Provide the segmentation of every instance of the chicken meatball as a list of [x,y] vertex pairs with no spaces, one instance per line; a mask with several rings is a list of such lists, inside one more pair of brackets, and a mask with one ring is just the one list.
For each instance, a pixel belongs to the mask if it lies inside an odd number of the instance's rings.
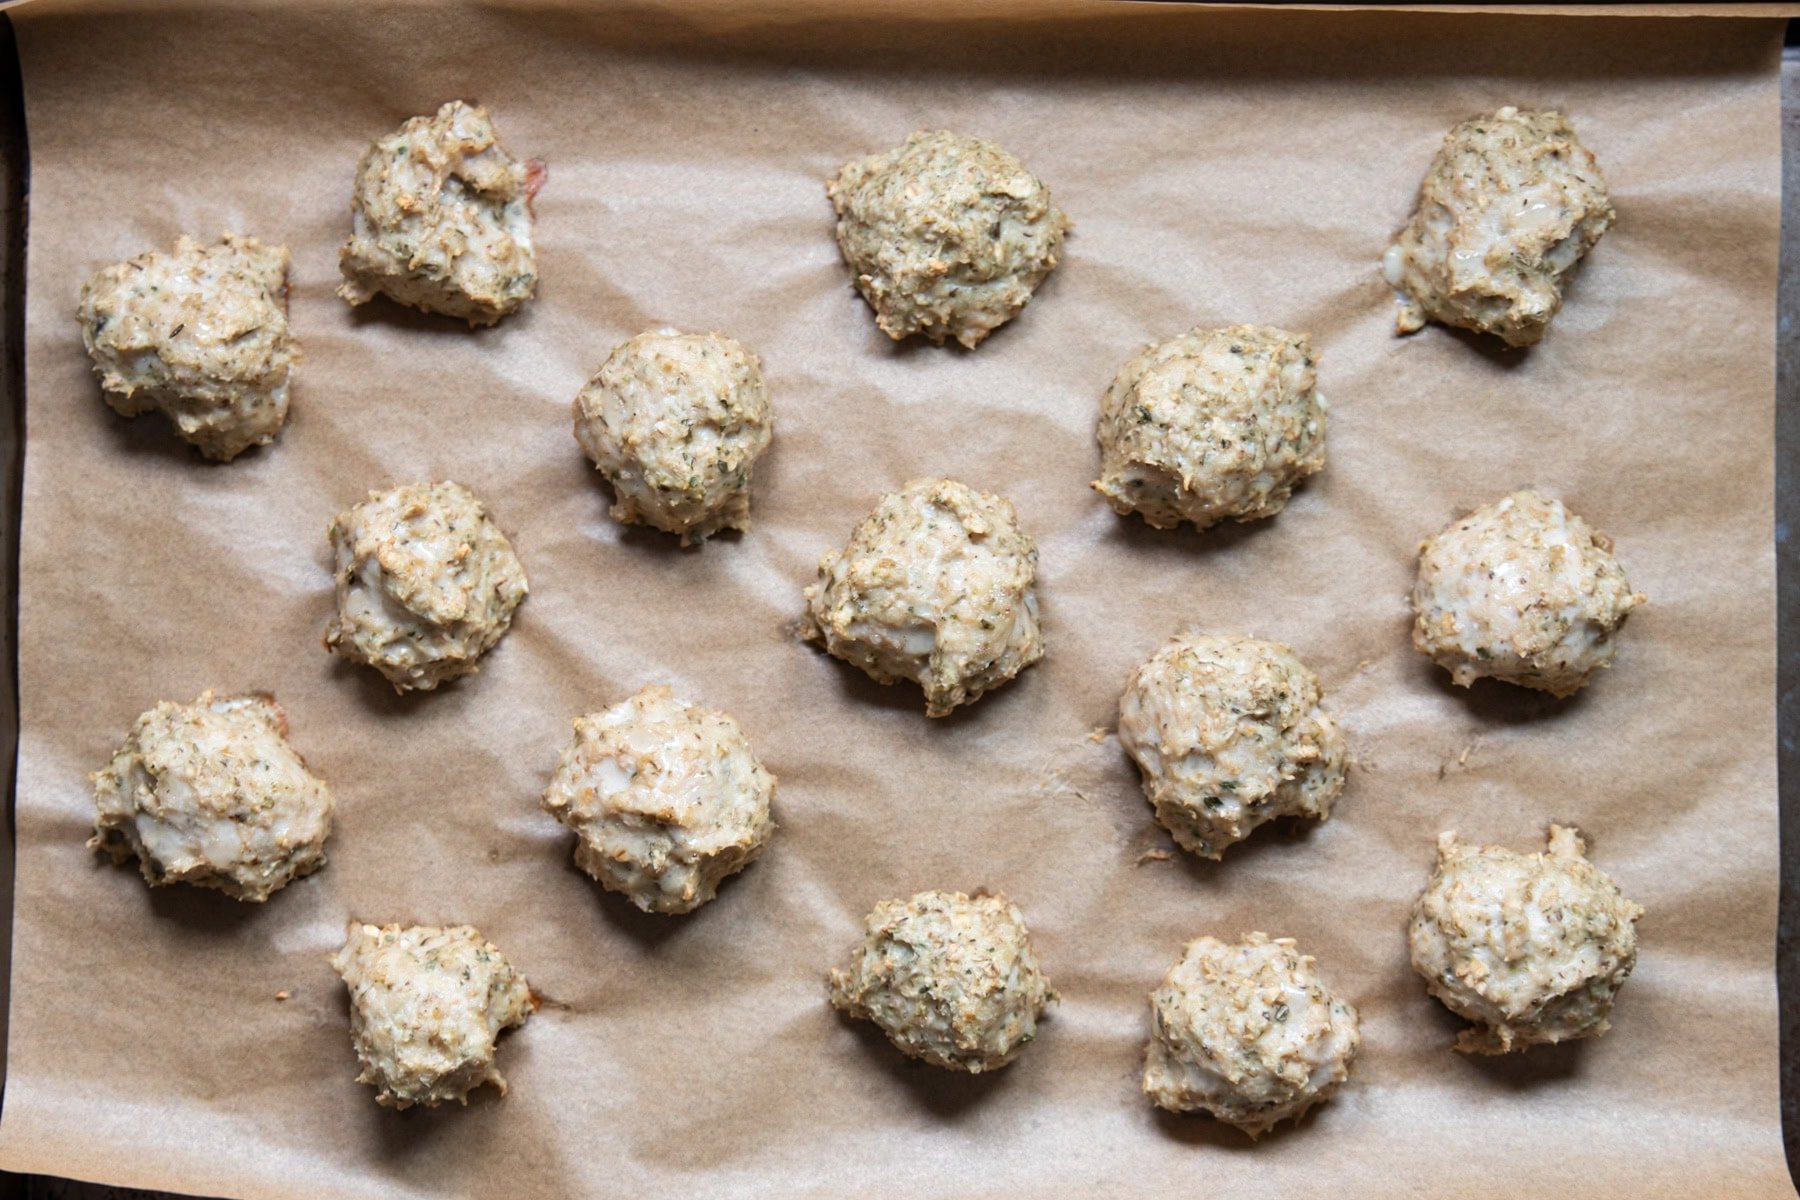
[[1183,848],[1213,860],[1267,821],[1286,815],[1326,820],[1345,782],[1349,756],[1339,727],[1321,708],[1322,689],[1318,678],[1286,645],[1252,638],[1188,634],[1171,639],[1135,673],[1119,703],[1118,740],[1139,768],[1145,792],[1159,821]]
[[717,334],[682,334],[668,329],[641,335],[617,347],[573,402],[574,437],[612,486],[616,499],[610,513],[623,524],[644,523],[680,536],[684,545],[698,543],[724,528],[749,530],[751,471],[771,440],[773,422],[758,358],[737,341]]
[[1202,530],[1225,518],[1246,522],[1281,512],[1297,484],[1324,467],[1327,405],[1316,389],[1315,355],[1306,336],[1268,327],[1236,326],[1217,330],[1198,329],[1145,349],[1124,365],[1104,396],[1097,438],[1102,450],[1102,477],[1092,485],[1122,515],[1135,512],[1155,528],[1172,528],[1185,520]]
[[77,313],[84,343],[108,405],[126,418],[160,409],[182,437],[210,459],[228,462],[250,446],[271,443],[287,419],[291,378],[301,349],[288,328],[288,249],[228,233],[210,246],[183,235],[169,252],[153,250],[102,270],[84,286]]
[[1538,343],[1560,307],[1566,279],[1617,218],[1597,162],[1560,113],[1523,111],[1510,106],[1452,128],[1422,182],[1417,210],[1383,260],[1385,279],[1403,294],[1397,328],[1402,334],[1421,328],[1427,319],[1498,336],[1513,347]]
[[1294,941],[1254,932],[1235,945],[1207,936],[1194,940],[1151,995],[1152,1031],[1142,1078],[1143,1090],[1157,1106],[1176,1113],[1203,1111],[1255,1137],[1329,1097],[1346,1078],[1361,1041],[1357,1011],[1326,988],[1315,971],[1313,958],[1297,952]]
[[349,660],[374,666],[400,691],[434,689],[442,683],[478,669],[476,661],[508,631],[514,610],[528,592],[528,579],[510,543],[473,494],[459,483],[404,486],[377,493],[333,519],[328,530],[336,558],[337,617],[325,633],[325,646]]
[[120,864],[135,857],[146,881],[153,886],[179,882],[217,889],[235,898],[260,903],[290,882],[325,866],[324,844],[330,833],[335,802],[329,790],[288,743],[286,716],[270,695],[219,698],[209,690],[188,706],[164,701],[142,714],[107,766],[91,775],[97,810],[94,836],[87,844]]
[[687,913],[714,899],[720,883],[758,858],[775,829],[769,807],[777,779],[761,765],[734,717],[677,700],[668,686],[653,685],[609,709],[574,719],[574,740],[564,752],[542,802],[549,812],[578,835],[575,863],[609,890],[620,893],[645,912]]
[[817,582],[805,589],[804,637],[820,642],[829,653],[864,670],[880,684],[909,678],[924,690],[928,716],[941,717],[1009,680],[1043,656],[1035,588],[1037,553],[1034,541],[1019,530],[1013,505],[1004,499],[946,479],[923,479],[890,494],[856,527],[842,552],[828,551],[819,561]]
[[829,993],[832,1005],[852,1017],[874,1021],[902,1053],[936,1066],[976,1074],[1008,1065],[1035,1036],[1038,1018],[1055,994],[1039,967],[1020,911],[1003,896],[927,891],[906,899],[879,902],[866,919],[866,939],[853,953],[850,969],[830,972]]
[[1638,951],[1635,924],[1645,910],[1625,898],[1615,882],[1584,858],[1584,845],[1576,830],[1551,825],[1546,853],[1525,855],[1498,846],[1471,846],[1447,832],[1439,837],[1437,867],[1415,907],[1409,933],[1412,963],[1434,997],[1476,1026],[1460,1034],[1455,1048],[1468,1053],[1499,1054],[1533,1045],[1596,1036],[1606,1032],[1615,995],[1632,971]]
[[352,200],[353,232],[339,254],[344,281],[337,293],[354,306],[383,294],[403,305],[468,321],[472,325],[491,325],[516,310],[535,292],[537,279],[531,202],[545,175],[541,162],[520,163],[500,145],[486,109],[452,100],[432,115],[412,118],[394,132],[374,141],[359,163]]
[[896,150],[847,163],[826,187],[838,215],[837,240],[844,260],[856,275],[856,286],[876,313],[878,326],[895,341],[919,332],[940,345],[949,336],[971,349],[1019,313],[1054,266],[1070,221],[1052,201],[1049,189],[1014,156],[982,139],[944,131],[918,131]]
[[352,1041],[362,1068],[356,1082],[375,1085],[378,1104],[397,1109],[455,1101],[466,1104],[469,1092],[490,1082],[504,1094],[508,1086],[495,1064],[495,1042],[502,1031],[523,1024],[538,1006],[525,979],[474,927],[377,926],[351,921],[344,944],[329,960],[349,988]]
[[1633,591],[1613,554],[1611,541],[1557,501],[1526,489],[1471,513],[1421,545],[1419,571],[1412,595],[1414,646],[1449,671],[1455,684],[1466,687],[1484,675],[1565,697],[1581,689],[1595,670],[1611,666],[1616,648],[1612,638],[1646,596]]

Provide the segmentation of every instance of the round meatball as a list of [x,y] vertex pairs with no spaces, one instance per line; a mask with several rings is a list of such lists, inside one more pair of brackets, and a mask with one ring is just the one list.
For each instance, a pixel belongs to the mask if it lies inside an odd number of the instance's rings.
[[1144,350],[1124,364],[1103,399],[1098,438],[1102,451],[1102,477],[1092,485],[1122,515],[1135,512],[1155,528],[1171,528],[1186,520],[1202,530],[1227,517],[1242,522],[1272,516],[1284,508],[1295,486],[1325,465],[1326,403],[1316,390],[1315,356],[1307,337],[1268,327],[1238,326],[1215,330],[1198,329]]
[[1538,343],[1560,307],[1566,279],[1617,218],[1597,162],[1560,113],[1523,111],[1510,106],[1455,126],[1446,137],[1421,186],[1416,212],[1383,259],[1384,277],[1403,294],[1397,328],[1402,334],[1421,328],[1427,319],[1498,336],[1513,347]]
[[1151,995],[1152,1031],[1142,1078],[1143,1090],[1157,1106],[1176,1113],[1203,1111],[1255,1137],[1329,1097],[1346,1078],[1361,1041],[1357,1011],[1326,988],[1315,971],[1312,957],[1299,954],[1291,938],[1272,939],[1257,931],[1235,945],[1207,936],[1194,940]]
[[918,131],[896,150],[849,162],[826,187],[838,215],[837,239],[844,260],[855,273],[857,287],[875,312],[879,327],[896,341],[918,332],[940,345],[949,336],[971,349],[1020,312],[1054,266],[1070,221],[1052,201],[1049,189],[1014,156],[982,139],[944,131]]
[[1037,553],[1034,541],[1019,530],[1011,502],[951,480],[924,478],[886,496],[856,528],[842,552],[828,551],[819,561],[817,582],[805,589],[804,635],[884,684],[909,678],[924,690],[928,716],[941,717],[1006,682],[1043,656],[1035,586]]
[[1575,830],[1552,825],[1545,854],[1521,854],[1498,846],[1470,846],[1447,832],[1439,837],[1437,867],[1416,905],[1409,932],[1412,962],[1433,996],[1477,1027],[1462,1032],[1455,1047],[1469,1053],[1499,1054],[1533,1045],[1601,1035],[1607,1030],[1614,997],[1634,967],[1637,949],[1635,924],[1645,910],[1625,898],[1615,882],[1585,859],[1583,842]]
[[1055,993],[1038,966],[1021,912],[1002,895],[926,891],[905,900],[886,900],[867,916],[865,941],[854,951],[850,969],[830,972],[829,992],[832,1005],[850,1016],[875,1022],[902,1053],[942,1068],[978,1073],[1007,1065],[1036,1037],[1037,1020]]
[[573,402],[574,437],[615,491],[611,514],[622,523],[643,523],[680,536],[684,545],[698,543],[724,528],[750,529],[750,475],[772,437],[772,418],[757,357],[735,340],[716,334],[683,334],[668,329],[641,335],[618,346]]
[[519,163],[500,145],[486,109],[452,100],[432,115],[412,118],[394,132],[375,140],[359,163],[352,200],[353,232],[339,254],[344,281],[337,293],[354,306],[384,294],[400,304],[468,321],[471,325],[491,325],[516,310],[534,293],[537,279],[531,202],[545,175],[541,162]]
[[1614,635],[1646,597],[1633,591],[1613,554],[1611,541],[1557,501],[1527,489],[1471,513],[1421,545],[1419,571],[1412,595],[1414,646],[1449,671],[1455,684],[1466,687],[1484,675],[1565,697],[1581,689],[1595,670],[1611,666],[1615,654]]
[[469,1092],[490,1082],[504,1094],[508,1086],[495,1064],[496,1040],[503,1030],[523,1024],[538,1006],[525,979],[474,927],[377,926],[351,921],[344,944],[329,960],[349,987],[351,1038],[362,1068],[356,1082],[375,1085],[378,1104],[397,1109],[455,1101],[466,1104]]
[[1119,704],[1118,740],[1139,767],[1145,792],[1160,822],[1183,848],[1212,860],[1266,822],[1280,816],[1302,816],[1325,821],[1345,782],[1349,754],[1335,721],[1321,709],[1322,685],[1287,645],[1250,638],[1188,634],[1170,640],[1134,674]]
[[228,233],[209,246],[183,235],[169,252],[153,250],[99,272],[83,288],[77,313],[84,343],[109,406],[127,418],[158,409],[173,423],[177,433],[208,458],[227,462],[249,447],[273,442],[287,418],[291,377],[301,349],[288,328],[288,249]]
[[179,882],[220,890],[235,898],[260,903],[293,880],[325,866],[324,844],[331,831],[334,800],[324,781],[313,775],[288,743],[286,716],[270,695],[221,698],[208,690],[189,706],[164,701],[143,714],[105,768],[91,775],[97,810],[94,836],[87,844],[121,863],[135,857],[146,881],[153,886]]
[[668,686],[653,685],[607,710],[574,719],[574,735],[543,798],[544,808],[578,835],[575,863],[609,890],[620,893],[647,913],[687,913],[714,899],[719,883],[758,858],[775,829],[769,810],[777,779],[761,765],[734,717],[677,700]]
[[514,610],[528,592],[528,579],[511,545],[470,490],[454,482],[399,487],[376,494],[333,519],[328,530],[336,558],[337,618],[325,632],[325,646],[349,660],[374,666],[400,691],[435,689],[440,683],[477,670],[477,662],[508,630]]

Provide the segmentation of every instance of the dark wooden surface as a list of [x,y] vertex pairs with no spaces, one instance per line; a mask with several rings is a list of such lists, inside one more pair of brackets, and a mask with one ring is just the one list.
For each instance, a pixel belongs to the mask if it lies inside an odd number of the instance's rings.
[[[1800,829],[1800,799],[1790,794],[1800,783],[1800,402],[1794,394],[1800,373],[1800,325],[1795,318],[1800,291],[1800,203],[1784,203],[1777,354],[1777,550],[1780,625],[1778,718],[1783,876],[1778,937],[1783,1130],[1790,1169],[1800,1160],[1800,997]],[[18,63],[10,24],[0,12],[0,402],[0,558],[0,594],[7,598],[0,620],[0,763],[12,764],[18,735],[15,657],[18,507],[23,426],[23,253],[28,170]],[[168,1200],[162,1194],[0,1172],[0,1200]],[[1782,66],[1784,199],[1800,197],[1800,48],[1790,44]],[[10,765],[6,777],[6,820],[0,827],[0,896],[10,897],[13,853]],[[10,921],[0,921],[0,956],[10,959]],[[4,1038],[5,1006],[0,1003],[0,1045]]]

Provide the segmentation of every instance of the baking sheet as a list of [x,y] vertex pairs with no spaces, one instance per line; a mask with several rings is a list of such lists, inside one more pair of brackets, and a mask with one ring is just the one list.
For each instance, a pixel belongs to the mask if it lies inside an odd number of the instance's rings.
[[[692,1186],[728,1194],[1217,1192],[1791,1196],[1778,1142],[1773,955],[1776,888],[1771,423],[1778,177],[1774,22],[1235,12],[1022,1],[961,17],[878,9],[293,4],[248,15],[196,3],[122,8],[39,3],[18,14],[33,153],[17,882],[9,1076],[0,1166],[221,1195],[657,1194]],[[1048,658],[1016,683],[948,722],[792,640],[800,586],[883,489],[935,472],[1009,494],[1040,543]],[[1495,1062],[1453,1055],[1454,1021],[1407,968],[1402,927],[1441,828],[1524,847],[1550,818],[1583,826],[1596,861],[1647,909],[1641,959],[1606,1039]],[[1376,264],[1445,128],[1503,102],[1564,106],[1606,168],[1622,218],[1583,271],[1548,343],[1516,355],[1437,329],[1400,341]],[[1107,726],[1124,677],[1170,633],[1187,625],[1287,639],[1319,670],[1360,758],[1334,820],[1313,830],[1264,830],[1220,864],[1139,859],[1166,845]],[[1329,466],[1276,521],[1193,536],[1120,521],[1088,490],[1099,392],[1143,340],[1241,319],[1311,330],[1332,409]],[[86,778],[144,706],[211,687],[273,689],[291,713],[295,742],[340,795],[331,866],[259,908],[142,882],[89,856]],[[69,313],[91,271],[154,244],[228,228],[286,241],[295,252],[293,323],[307,350],[282,441],[224,468],[201,463],[150,418],[125,423],[99,403]],[[1064,262],[1023,317],[974,353],[886,343],[838,263],[821,179],[922,124],[982,132],[1024,157],[1077,222]],[[535,805],[572,716],[657,680],[740,716],[780,783],[777,842],[711,906],[681,921],[641,917],[573,870],[564,832]],[[367,139],[455,95],[486,102],[515,153],[545,158],[540,299],[497,329],[475,333],[395,309],[352,311],[332,296],[351,168]],[[1616,671],[1567,704],[1490,685],[1455,692],[1406,642],[1415,541],[1467,507],[1535,482],[1607,530],[1648,606],[1633,618]],[[1350,1086],[1300,1127],[1250,1143],[1225,1127],[1159,1115],[1136,1095],[1147,992],[1192,935],[1256,929],[1296,937],[1363,1012],[1364,1047]],[[763,355],[778,431],[757,482],[755,531],[693,551],[617,525],[567,429],[567,401],[615,342],[659,322],[731,332]],[[532,574],[533,595],[479,677],[408,700],[317,648],[332,602],[324,522],[370,487],[451,475],[486,497]],[[1002,888],[1022,905],[1062,1002],[1020,1062],[987,1079],[945,1078],[829,1011],[822,988],[875,900],[932,886]],[[477,923],[553,1002],[501,1050],[512,1093],[455,1110],[390,1114],[354,1082],[341,987],[324,963],[349,916]]]

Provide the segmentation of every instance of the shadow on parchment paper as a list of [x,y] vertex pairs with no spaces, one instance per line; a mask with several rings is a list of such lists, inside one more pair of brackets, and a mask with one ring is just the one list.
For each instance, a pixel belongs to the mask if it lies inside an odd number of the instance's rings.
[[[854,1031],[868,1060],[879,1068],[913,1104],[939,1121],[953,1122],[981,1106],[991,1096],[1007,1088],[1013,1075],[1011,1070],[1003,1069],[975,1074],[944,1069],[906,1056],[899,1051],[873,1022],[856,1018],[834,1009],[835,1016],[846,1027]],[[1044,1019],[1048,1024],[1052,1017],[1047,1013]]]
[[[131,417],[124,417],[103,403],[100,385],[94,381],[94,419],[104,422],[107,434],[116,452],[127,458],[155,457],[208,467],[221,468],[231,465],[216,459],[208,458],[177,434],[174,424],[154,410]],[[268,447],[254,446],[242,452],[233,462],[252,461],[259,455],[267,452]]]
[[[1115,513],[1115,519],[1105,536],[1111,541],[1131,548],[1134,553],[1148,555],[1160,553],[1188,558],[1206,555],[1221,555],[1274,529],[1282,521],[1282,515],[1245,522],[1221,521],[1204,530],[1197,530],[1185,520],[1174,529],[1157,529],[1135,514],[1125,515]],[[1296,500],[1304,494],[1307,486],[1303,483],[1293,492]]]
[[468,338],[498,337],[511,328],[525,326],[531,310],[529,305],[492,326],[473,326],[464,319],[428,312],[395,302],[383,294],[379,294],[364,304],[351,306],[351,320],[356,329],[374,325],[411,333],[448,335],[459,339]]
[[[889,77],[899,65],[916,77],[977,75],[1002,80],[1054,80],[1079,86],[1089,81],[1227,79],[1310,82],[1318,76],[1317,44],[1373,45],[1390,37],[1382,17],[1359,13],[1293,12],[1282,15],[1296,32],[1289,40],[1269,40],[1261,13],[1220,11],[1209,14],[1207,42],[1169,36],[1187,19],[1180,4],[1168,3],[1166,15],[1144,5],[1129,23],[1104,10],[1054,15],[1035,22],[1027,39],[1002,12],[990,18],[965,9],[952,16],[924,14],[809,12],[794,21],[738,24],[723,32],[699,28],[679,12],[638,8],[628,2],[578,11],[489,10],[489,17],[541,38],[547,30],[574,44],[606,44],[640,58],[723,65],[751,73],[797,67],[847,77]],[[1408,17],[1418,47],[1408,67],[1419,76],[1466,77],[1469,63],[1450,48],[1477,27],[1488,61],[1507,63],[1509,72],[1545,80],[1553,88],[1542,102],[1556,104],[1555,85],[1568,78],[1604,79],[1654,73],[1679,77],[1709,75],[1737,64],[1722,55],[1717,62],[1674,25],[1642,33],[1615,54],[1595,56],[1596,38],[1578,37],[1553,45],[1517,17],[1469,13],[1418,14]],[[1333,60],[1333,75],[1346,80],[1387,79],[1391,69],[1382,55],[1346,52]],[[1433,133],[1423,152],[1428,156],[1441,135]],[[884,49],[879,56],[866,53],[871,43]]]
[[1293,1137],[1305,1137],[1309,1129],[1316,1123],[1330,1120],[1331,1105],[1327,1103],[1308,1111],[1297,1121],[1285,1121],[1254,1138],[1233,1126],[1202,1113],[1177,1114],[1159,1107],[1154,1109],[1154,1119],[1160,1135],[1190,1146],[1207,1146],[1225,1152],[1255,1152],[1258,1147]]
[[[979,703],[961,705],[943,717],[926,717],[923,693],[917,684],[905,679],[886,684],[878,683],[859,667],[828,654],[816,641],[802,641],[805,648],[830,663],[840,688],[849,703],[877,709],[914,713],[932,730],[948,730],[986,720],[1000,720],[991,714],[1004,712],[1012,697],[1031,684],[1036,667],[1028,667],[1012,679],[982,696]],[[799,637],[797,624],[794,637]]]
[[[1592,688],[1605,686],[1610,672],[1598,672],[1590,684],[1570,696],[1559,698],[1546,692],[1489,678],[1479,679],[1466,688],[1453,682],[1448,672],[1424,655],[1414,652],[1414,670],[1428,686],[1454,699],[1473,717],[1485,725],[1495,726],[1527,724],[1547,720],[1558,720],[1584,703]],[[1403,644],[1410,645],[1412,620],[1409,615]]]
[[[333,680],[340,686],[353,693],[361,704],[372,716],[397,717],[434,702],[445,703],[440,694],[473,683],[478,687],[481,676],[479,671],[442,683],[436,689],[399,691],[375,668],[363,663],[353,662],[333,652],[330,670]],[[326,620],[332,620],[336,611],[334,603]]]
[[1497,337],[1435,322],[1431,322],[1423,329],[1409,336],[1420,337],[1435,333],[1442,336],[1448,336],[1461,343],[1472,353],[1486,360],[1489,364],[1507,371],[1515,370],[1529,362],[1532,347],[1511,347]]
[[[574,862],[573,849],[576,839],[569,837],[559,842],[559,856],[564,870],[576,877],[593,893],[593,903],[600,917],[614,930],[629,938],[643,950],[653,951],[703,926],[721,906],[710,902],[687,914],[662,914],[643,911],[624,896],[608,889],[590,876]],[[718,889],[720,898],[727,896],[742,874],[740,870],[719,883]]]
[[[266,904],[246,903],[215,889],[175,884],[143,889],[148,906],[157,920],[171,922],[203,936],[223,936],[252,922],[266,910]],[[133,861],[117,867],[103,856],[96,856],[103,869],[139,874],[137,864]],[[307,882],[304,878],[293,881],[288,887],[301,887]]]

